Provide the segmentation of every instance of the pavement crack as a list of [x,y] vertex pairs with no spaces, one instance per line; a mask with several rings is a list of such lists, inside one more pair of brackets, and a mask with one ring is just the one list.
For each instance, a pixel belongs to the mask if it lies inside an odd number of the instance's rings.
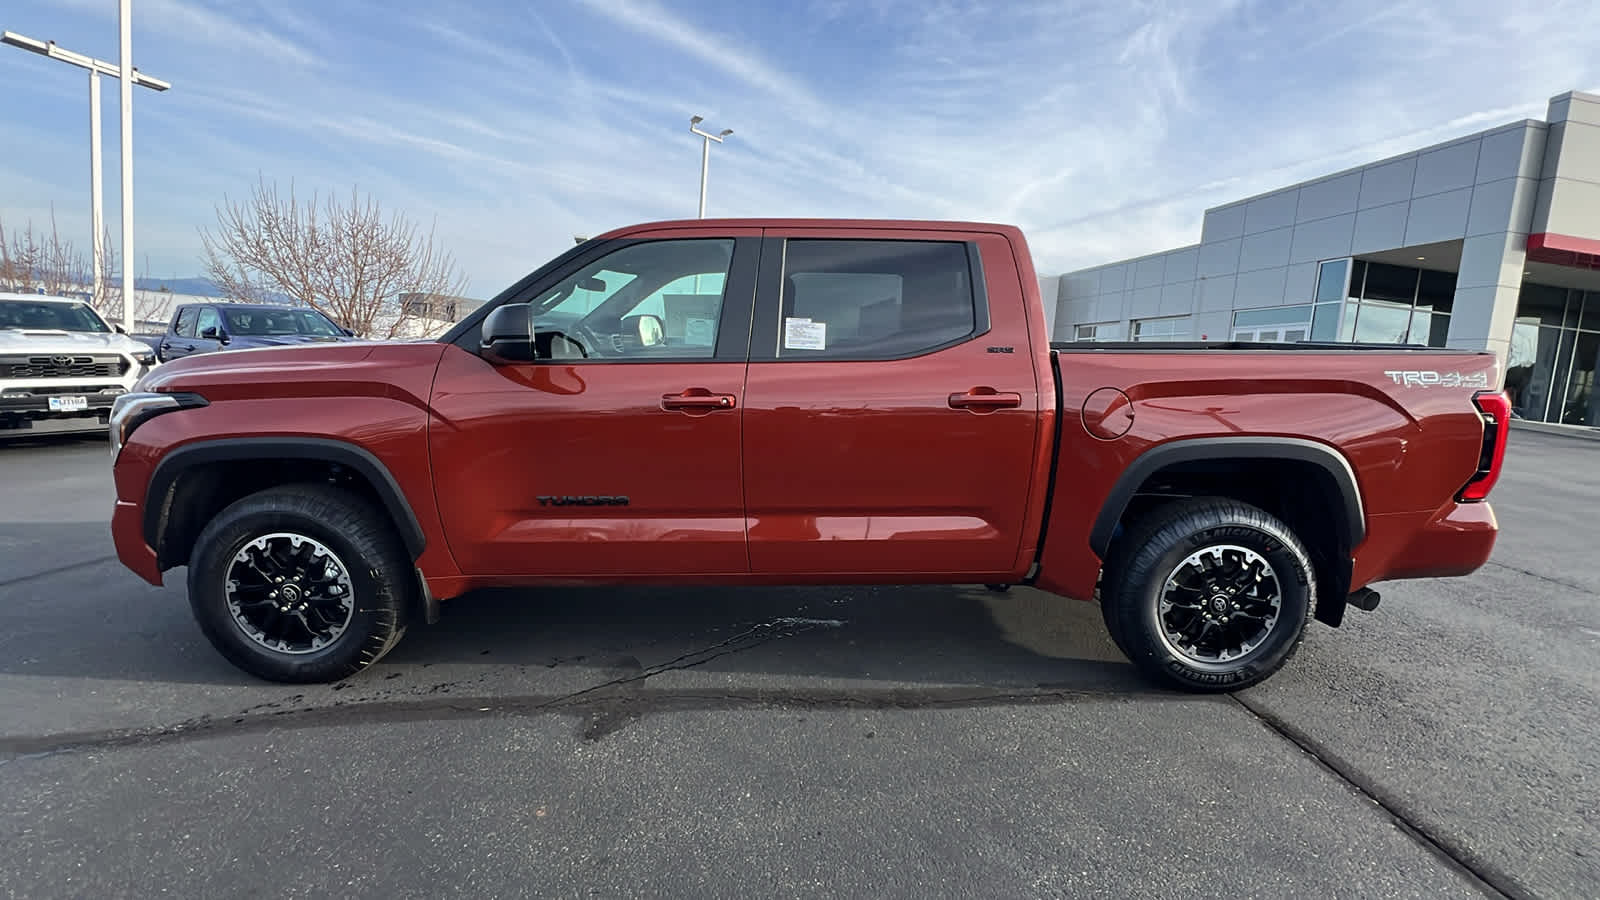
[[0,581],[0,587],[8,587],[54,576],[88,567],[117,561],[118,557],[113,555],[88,559],[21,576]]
[[547,706],[559,706],[591,695],[615,690],[670,671],[686,670],[704,665],[717,659],[759,647],[772,641],[822,627],[838,627],[845,624],[838,620],[820,620],[783,618],[757,624],[720,642],[678,656],[665,662],[646,667],[639,672],[616,678],[550,700]]
[[1579,591],[1586,594],[1591,592],[1589,588],[1562,579],[1556,578],[1529,570],[1495,561],[1488,561],[1486,565],[1503,569],[1556,585]]
[[[989,708],[1038,704],[1057,705],[1081,702],[1137,702],[1142,695],[1119,689],[1093,690],[1042,686],[815,689],[762,689],[692,688],[600,694],[597,688],[558,695],[420,697],[408,700],[353,702],[339,705],[283,709],[228,716],[196,718],[173,726],[0,738],[0,764],[64,754],[159,746],[191,741],[278,731],[298,731],[318,728],[503,718],[534,718],[545,715],[601,715],[605,722],[629,721],[658,713],[739,710],[873,711]],[[1212,703],[1212,698],[1187,698]]]
[[1237,693],[1229,697],[1263,725],[1297,747],[1360,796],[1381,808],[1403,832],[1489,896],[1528,900],[1536,896],[1511,875],[1426,823],[1401,800],[1366,776],[1355,766],[1303,731],[1267,711],[1256,706]]

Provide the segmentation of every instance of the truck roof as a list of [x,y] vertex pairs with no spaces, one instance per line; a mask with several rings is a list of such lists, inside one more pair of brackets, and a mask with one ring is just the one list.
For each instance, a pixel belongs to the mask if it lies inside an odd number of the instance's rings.
[[989,222],[940,220],[854,218],[729,218],[679,219],[644,222],[621,227],[596,236],[595,240],[618,238],[646,230],[730,227],[749,228],[812,228],[817,229],[840,228],[858,229],[987,232],[1022,237],[1021,229],[1014,225]]
[[33,294],[14,292],[0,292],[0,301],[7,300],[68,304],[82,304],[88,301],[56,295]]
[[186,301],[177,304],[172,308],[177,309],[195,306],[226,306],[247,307],[253,309],[315,310],[310,307],[292,303],[277,302],[267,303],[260,303],[223,298],[209,298],[205,299]]

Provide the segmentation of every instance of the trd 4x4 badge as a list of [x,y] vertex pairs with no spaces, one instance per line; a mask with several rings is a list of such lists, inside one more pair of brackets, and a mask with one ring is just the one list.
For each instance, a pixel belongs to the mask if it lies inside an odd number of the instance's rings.
[[541,506],[566,506],[570,505],[587,506],[625,506],[629,504],[629,497],[620,495],[614,496],[593,495],[577,496],[555,496],[548,495],[536,497]]
[[1384,374],[1392,379],[1393,383],[1407,386],[1430,387],[1435,386],[1452,387],[1489,388],[1487,373],[1479,373],[1471,375],[1464,375],[1458,372],[1441,373],[1437,371],[1386,370]]

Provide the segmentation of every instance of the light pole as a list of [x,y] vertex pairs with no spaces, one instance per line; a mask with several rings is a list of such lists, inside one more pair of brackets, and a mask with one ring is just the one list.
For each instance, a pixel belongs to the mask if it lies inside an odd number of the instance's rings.
[[709,158],[709,142],[714,141],[721,143],[725,137],[733,133],[732,129],[725,129],[716,135],[700,130],[698,124],[704,120],[700,115],[691,116],[691,132],[703,137],[703,146],[699,203],[699,218],[705,218],[707,182],[707,174]]
[[120,130],[121,196],[120,205],[123,255],[122,274],[123,326],[130,334],[134,329],[133,316],[135,289],[134,269],[133,222],[132,100],[131,89],[132,64],[131,55],[131,0],[119,0],[119,59],[120,91],[119,118]]
[[[92,295],[98,302],[103,292],[103,217],[101,112],[99,78],[103,75],[122,79],[122,72],[118,65],[61,48],[53,42],[39,41],[14,32],[6,31],[0,34],[0,42],[86,69],[89,73],[91,200],[93,274]],[[132,83],[158,91],[170,89],[169,83],[135,71],[130,72]],[[131,328],[131,293],[124,277],[124,327]],[[131,258],[128,254],[125,233],[124,271],[128,273]],[[130,165],[124,147],[123,167],[125,184]],[[123,209],[130,210],[131,205],[125,192]],[[126,229],[128,214],[124,212],[124,224]]]

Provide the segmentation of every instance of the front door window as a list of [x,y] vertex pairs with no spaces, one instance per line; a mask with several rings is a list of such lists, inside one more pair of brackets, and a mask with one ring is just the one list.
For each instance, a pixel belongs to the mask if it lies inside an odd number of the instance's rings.
[[534,318],[541,358],[571,360],[679,360],[710,359],[715,355],[724,293],[736,241],[729,239],[689,239],[646,242],[625,247],[584,267],[533,300]]

